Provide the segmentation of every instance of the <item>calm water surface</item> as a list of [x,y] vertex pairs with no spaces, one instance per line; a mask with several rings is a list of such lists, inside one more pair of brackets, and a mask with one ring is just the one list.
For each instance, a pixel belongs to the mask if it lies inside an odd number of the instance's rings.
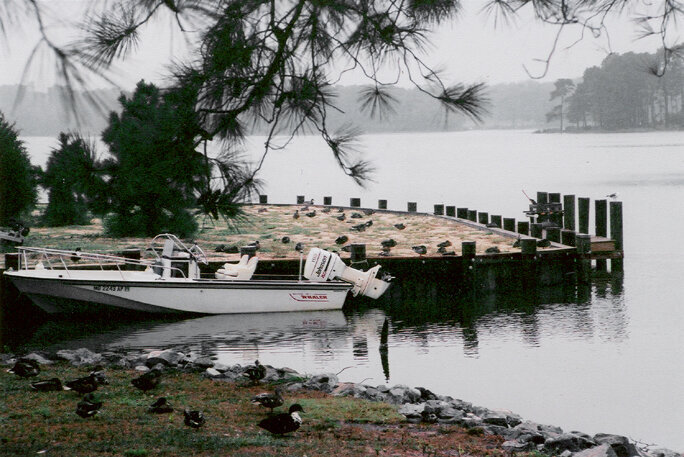
[[[434,203],[467,207],[521,219],[528,203],[520,190],[558,192],[596,199],[617,191],[624,206],[625,276],[598,278],[590,288],[541,290],[536,293],[455,298],[441,277],[397,286],[376,306],[364,302],[345,312],[252,316],[217,316],[179,321],[157,321],[110,324],[46,323],[13,341],[26,347],[154,348],[176,346],[188,351],[213,353],[224,363],[251,363],[256,358],[265,363],[291,367],[304,373],[337,372],[342,380],[421,386],[487,407],[511,409],[528,419],[590,433],[607,432],[684,451],[684,259],[680,251],[680,233],[684,218],[684,132],[613,134],[539,135],[518,131],[476,131],[453,133],[366,135],[362,151],[376,166],[375,182],[362,190],[338,171],[330,153],[316,137],[298,137],[287,150],[271,153],[263,169],[264,191],[272,202],[294,202],[297,194],[320,202],[328,194],[336,204],[348,204],[350,197],[360,197],[364,206],[376,206],[378,199],[388,199],[390,209],[405,209],[407,200],[418,202],[419,211],[430,211]],[[35,163],[44,164],[54,139],[25,138]],[[390,320],[388,359],[380,357],[379,332],[385,318]],[[255,158],[259,153],[263,139],[254,137],[246,145]]]

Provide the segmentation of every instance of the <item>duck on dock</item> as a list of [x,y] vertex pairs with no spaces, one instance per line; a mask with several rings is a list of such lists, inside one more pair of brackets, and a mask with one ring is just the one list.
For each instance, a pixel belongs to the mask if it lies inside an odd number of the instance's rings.
[[273,413],[273,409],[282,405],[284,401],[282,394],[282,387],[278,386],[273,393],[262,393],[255,396],[250,400],[254,404],[260,405],[270,409],[270,413]]
[[95,391],[98,387],[98,383],[95,376],[91,373],[90,375],[72,380],[65,383],[65,386],[70,390],[72,390],[80,394],[87,394]]
[[172,405],[168,401],[165,397],[160,397],[153,403],[152,403],[148,409],[148,412],[151,413],[159,414],[172,413],[174,410]]
[[184,409],[184,421],[185,425],[194,428],[200,428],[205,424],[206,420],[202,412],[197,410],[192,410]]
[[98,413],[103,403],[100,401],[95,401],[95,397],[92,393],[88,393],[77,405],[76,410],[76,414],[83,418],[88,418],[93,416]]
[[348,236],[344,235],[343,235],[336,237],[335,243],[339,245],[343,245],[344,244],[349,240]]
[[416,253],[420,255],[423,255],[427,253],[427,249],[425,245],[420,245],[418,246],[413,246],[411,249]]
[[406,227],[406,225],[402,223],[396,223],[398,224],[394,224],[394,227],[399,230],[404,230]]
[[445,240],[445,241],[438,243],[437,246],[439,248],[444,248],[449,247],[453,244],[449,241],[451,240]]
[[346,218],[346,214],[344,213],[340,214],[342,215],[336,216],[337,220],[342,221],[344,221]]
[[381,246],[384,248],[391,248],[396,246],[397,244],[397,242],[393,239],[389,239],[381,241]]
[[11,369],[7,370],[8,373],[12,373],[20,377],[25,378],[37,376],[40,372],[40,368],[38,363],[34,360],[31,359],[21,358],[14,365]]
[[365,231],[366,227],[366,224],[364,223],[356,225],[355,225],[350,228],[350,230],[354,231],[358,231],[360,232]]
[[260,380],[264,378],[266,374],[266,367],[260,364],[259,360],[255,360],[254,366],[249,366],[245,368],[243,375],[248,377],[252,383],[257,384]]
[[314,210],[305,214],[307,215],[305,216],[312,218],[316,216],[316,210]]
[[59,378],[49,378],[51,379],[37,381],[30,384],[31,389],[38,391],[44,392],[53,391],[60,391],[64,390],[63,386]]
[[161,381],[161,372],[158,368],[153,368],[153,369],[143,374],[138,377],[131,380],[131,384],[138,389],[144,392],[153,389],[159,385]]
[[259,422],[257,425],[273,434],[280,435],[296,431],[302,425],[302,420],[298,413],[299,412],[305,412],[300,404],[293,404],[289,409],[288,413],[283,413],[268,417]]
[[295,210],[294,215],[293,213],[293,218],[296,219],[300,218],[299,217],[299,210]]
[[281,242],[284,244],[286,244],[290,242],[291,241],[290,237],[286,236],[284,236],[281,238]]

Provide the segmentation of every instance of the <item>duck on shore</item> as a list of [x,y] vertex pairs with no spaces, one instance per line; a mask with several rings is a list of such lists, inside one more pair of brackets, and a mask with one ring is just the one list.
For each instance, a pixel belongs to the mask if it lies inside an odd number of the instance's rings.
[[144,392],[153,389],[158,386],[161,380],[161,372],[158,368],[153,368],[153,369],[143,374],[138,377],[131,380],[131,384],[138,389]]
[[262,393],[255,396],[250,400],[254,404],[260,405],[270,409],[270,413],[272,413],[274,408],[281,406],[283,404],[284,400],[282,396],[282,387],[278,386],[273,393]]
[[275,435],[281,435],[295,431],[302,425],[302,420],[298,413],[299,412],[304,412],[302,406],[296,403],[289,407],[288,413],[283,413],[268,417],[260,421],[257,425]]

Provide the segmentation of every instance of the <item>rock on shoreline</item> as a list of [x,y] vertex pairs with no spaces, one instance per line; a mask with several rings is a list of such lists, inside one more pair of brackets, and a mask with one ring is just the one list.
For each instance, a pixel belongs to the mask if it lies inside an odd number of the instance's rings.
[[[371,385],[341,382],[335,374],[304,375],[288,368],[275,368],[265,364],[267,370],[264,382],[279,382],[289,391],[304,389],[322,391],[335,396],[347,396],[396,405],[399,413],[405,416],[408,422],[417,423],[455,424],[469,429],[475,434],[500,436],[505,440],[501,446],[507,452],[534,451],[565,457],[684,457],[683,454],[664,448],[650,449],[646,446],[639,447],[624,436],[600,433],[592,436],[578,431],[565,432],[559,427],[540,424],[524,419],[510,411],[483,408],[458,399],[436,394],[422,387]],[[218,363],[208,357],[190,355],[171,349],[146,352],[111,352],[95,353],[86,348],[73,350],[60,350],[53,354],[35,352],[22,356],[33,360],[40,364],[50,364],[56,361],[65,361],[75,366],[91,366],[98,365],[147,371],[153,368],[172,369],[201,373],[205,377],[218,381],[230,382],[243,381],[245,368],[238,364],[229,366]],[[11,365],[18,358],[11,354],[0,354],[0,364]]]

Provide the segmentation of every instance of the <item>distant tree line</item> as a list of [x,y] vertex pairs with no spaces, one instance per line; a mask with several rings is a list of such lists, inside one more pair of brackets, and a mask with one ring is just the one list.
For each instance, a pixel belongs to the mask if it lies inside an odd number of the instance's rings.
[[577,83],[572,93],[566,92],[567,120],[579,129],[617,130],[651,128],[684,128],[684,56],[674,53],[666,53],[662,50],[656,54],[640,53],[612,54],[605,58],[600,67],[592,67],[585,70],[581,82]]

